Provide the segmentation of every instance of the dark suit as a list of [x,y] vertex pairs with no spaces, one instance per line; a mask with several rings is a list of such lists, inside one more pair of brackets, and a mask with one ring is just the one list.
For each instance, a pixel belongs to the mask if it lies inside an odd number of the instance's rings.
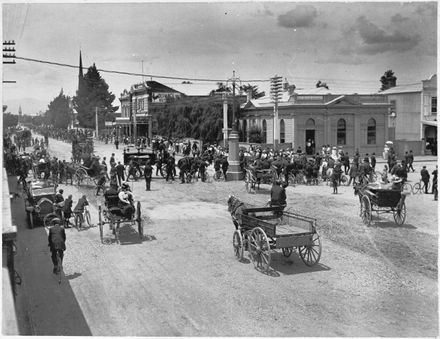
[[63,259],[63,253],[66,249],[65,243],[66,239],[65,228],[59,225],[54,225],[56,226],[51,227],[49,231],[48,240],[48,245],[50,249],[51,253],[51,257],[54,267],[54,273],[58,269],[57,264],[57,252],[59,253],[61,258],[61,263]]

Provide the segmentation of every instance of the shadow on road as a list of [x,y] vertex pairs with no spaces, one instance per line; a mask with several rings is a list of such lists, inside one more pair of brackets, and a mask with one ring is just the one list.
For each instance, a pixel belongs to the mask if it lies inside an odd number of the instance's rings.
[[410,229],[417,229],[417,227],[411,224],[405,224],[399,225],[393,221],[388,220],[386,219],[374,217],[370,225],[370,227],[387,228],[391,228]]
[[293,253],[288,257],[283,256],[282,252],[272,252],[271,254],[272,258],[271,263],[271,268],[276,271],[285,275],[290,275],[306,273],[310,273],[320,271],[327,271],[331,269],[331,268],[325,265],[318,262],[318,263],[311,267],[305,265],[297,253]]
[[[48,245],[48,235],[46,229],[42,226],[28,229],[23,198],[16,198],[11,203],[11,209],[14,223],[17,227],[18,237],[17,243],[16,268],[22,279],[22,283],[18,290],[16,309],[19,324],[20,334],[27,335],[62,336],[91,336],[92,334],[69,281],[81,275],[79,272],[69,276],[63,276],[59,285],[57,276],[52,273],[53,266]],[[8,183],[11,191],[18,192],[21,188],[17,186],[16,177],[8,177]],[[70,256],[68,238],[66,255]]]

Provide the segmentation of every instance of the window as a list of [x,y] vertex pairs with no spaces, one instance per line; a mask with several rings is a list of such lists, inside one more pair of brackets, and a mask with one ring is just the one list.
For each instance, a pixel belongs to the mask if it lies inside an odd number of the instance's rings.
[[344,119],[339,119],[337,125],[337,145],[346,145],[346,123]]
[[367,144],[376,144],[376,121],[372,118],[368,120],[367,131]]
[[285,143],[285,124],[283,119],[281,120],[280,121],[280,143]]
[[436,96],[431,98],[431,113],[432,113],[436,114],[437,112],[437,98]]
[[262,133],[263,143],[266,143],[267,141],[267,123],[265,119],[264,119],[262,123]]

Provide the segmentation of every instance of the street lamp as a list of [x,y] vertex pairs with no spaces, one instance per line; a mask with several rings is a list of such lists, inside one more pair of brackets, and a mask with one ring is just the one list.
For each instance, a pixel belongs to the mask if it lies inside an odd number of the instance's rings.
[[282,91],[282,77],[280,76],[274,75],[276,76],[270,79],[271,82],[270,89],[272,101],[274,102],[274,107],[273,128],[273,146],[275,152],[276,150],[277,138],[277,134],[278,112],[278,104],[280,97],[281,99]]

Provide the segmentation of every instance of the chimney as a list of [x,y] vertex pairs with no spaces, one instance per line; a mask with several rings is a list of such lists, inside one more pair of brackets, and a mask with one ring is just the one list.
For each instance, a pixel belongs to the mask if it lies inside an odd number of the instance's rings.
[[247,102],[251,101],[252,99],[252,89],[248,89],[247,92]]

